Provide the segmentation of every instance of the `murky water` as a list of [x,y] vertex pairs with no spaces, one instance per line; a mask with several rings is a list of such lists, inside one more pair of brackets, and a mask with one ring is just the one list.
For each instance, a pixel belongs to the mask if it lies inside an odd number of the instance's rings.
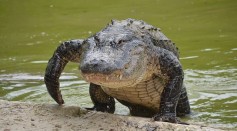
[[[237,2],[228,0],[209,1],[203,0],[183,0],[182,2],[159,0],[137,1],[129,0],[113,1],[104,0],[97,3],[91,0],[86,1],[66,1],[68,2],[56,1],[36,0],[20,2],[16,0],[0,0],[0,49],[0,99],[16,101],[28,101],[40,103],[55,103],[48,94],[45,86],[43,80],[44,71],[48,60],[59,43],[66,40],[77,38],[85,38],[101,29],[113,18],[122,19],[130,17],[144,20],[153,25],[162,28],[164,33],[170,38],[177,43],[181,53],[181,61],[185,70],[185,82],[190,100],[192,111],[191,115],[182,119],[188,122],[195,123],[228,129],[237,129],[237,27],[235,26],[237,19],[235,16],[237,11]],[[91,107],[92,105],[88,91],[88,84],[81,79],[78,69],[78,65],[74,63],[70,63],[66,68],[60,79],[62,94],[67,105],[78,105],[84,107]],[[117,103],[116,114],[128,114],[127,108]]]
[[[237,83],[237,69],[215,70],[193,70],[189,69],[185,71],[185,83],[188,88],[188,91],[192,110],[192,114],[183,120],[192,123],[196,123],[204,125],[209,125],[214,127],[227,128],[237,128],[236,116],[237,112],[236,106],[237,100],[237,89],[236,91]],[[4,74],[0,75],[0,87],[1,95],[0,99],[28,101],[40,103],[55,103],[52,99],[48,94],[43,81],[43,76],[34,74],[24,73],[19,73],[17,74]],[[88,94],[88,83],[78,78],[79,76],[75,73],[64,73],[60,79],[61,83],[61,88],[63,96],[67,105],[78,105],[84,107],[92,107],[92,103]],[[121,114],[128,115],[128,109],[120,104],[117,103],[116,113]]]

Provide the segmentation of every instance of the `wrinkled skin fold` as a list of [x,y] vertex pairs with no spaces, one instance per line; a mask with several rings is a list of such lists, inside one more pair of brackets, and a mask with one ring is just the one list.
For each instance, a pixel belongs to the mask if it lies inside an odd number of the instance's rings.
[[59,78],[64,68],[68,62],[72,62],[79,63],[79,68],[84,79],[90,83],[90,96],[94,106],[86,109],[105,112],[114,113],[115,109],[115,99],[129,108],[130,114],[134,116],[151,117],[157,121],[185,124],[181,122],[177,116],[183,116],[190,113],[190,107],[187,95],[186,88],[183,83],[184,76],[182,66],[179,60],[179,56],[178,49],[159,29],[147,24],[142,21],[131,19],[119,21],[113,21],[102,30],[90,37],[84,40],[73,40],[62,43],[55,51],[47,66],[44,79],[48,91],[52,98],[60,105],[64,104],[60,89]]

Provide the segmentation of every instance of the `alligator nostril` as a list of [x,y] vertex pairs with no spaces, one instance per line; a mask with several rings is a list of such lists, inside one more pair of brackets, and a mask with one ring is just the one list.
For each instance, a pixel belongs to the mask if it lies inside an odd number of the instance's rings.
[[130,62],[124,65],[124,69],[128,69],[130,65]]
[[99,65],[97,63],[92,65],[93,67],[97,67]]
[[95,59],[88,61],[84,63],[83,62],[80,68],[83,74],[84,73],[102,73],[104,72],[100,72],[106,69],[107,67],[107,65],[105,61],[103,60],[98,59]]

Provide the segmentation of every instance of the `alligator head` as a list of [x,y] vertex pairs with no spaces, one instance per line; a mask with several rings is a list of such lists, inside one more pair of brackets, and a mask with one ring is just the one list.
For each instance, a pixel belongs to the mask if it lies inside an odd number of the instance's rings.
[[120,23],[112,22],[113,23],[103,30],[91,37],[85,40],[82,47],[83,48],[83,52],[81,56],[80,67],[81,73],[85,80],[92,83],[103,86],[111,88],[117,88],[127,86],[131,86],[137,83],[142,80],[144,75],[147,68],[147,60],[148,58],[146,49],[146,45],[141,37],[141,35]]
[[66,42],[60,45],[49,62],[46,71],[45,78],[45,82],[49,93],[54,99],[54,100],[60,104],[64,104],[59,88],[59,84],[58,80],[61,73],[66,65],[68,61],[78,62],[80,66],[81,73],[85,80],[92,83],[106,87],[112,88],[116,88],[135,85],[142,80],[147,73],[146,72],[148,64],[148,56],[149,52],[147,49],[148,43],[150,43],[149,38],[143,38],[148,36],[144,35],[136,26],[136,24],[131,24],[134,20],[128,20],[126,21],[114,21],[101,31],[92,36],[87,39],[83,40]]

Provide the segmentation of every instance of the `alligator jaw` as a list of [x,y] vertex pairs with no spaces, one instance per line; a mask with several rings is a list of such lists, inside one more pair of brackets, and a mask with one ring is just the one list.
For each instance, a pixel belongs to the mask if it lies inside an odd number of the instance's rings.
[[83,73],[81,73],[83,77],[84,77],[87,82],[95,83],[99,82],[98,83],[115,82],[122,81],[123,75],[124,74],[111,74],[107,75],[109,74],[92,73],[87,74]]

